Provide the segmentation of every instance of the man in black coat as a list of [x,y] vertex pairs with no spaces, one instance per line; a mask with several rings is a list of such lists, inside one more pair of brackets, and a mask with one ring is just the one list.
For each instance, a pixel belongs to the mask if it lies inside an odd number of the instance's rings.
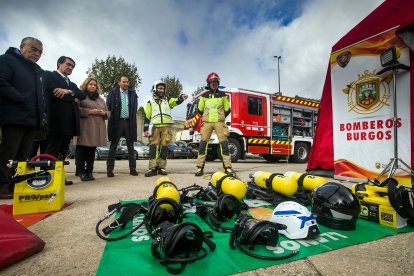
[[[86,94],[79,89],[76,84],[70,81],[68,77],[72,72],[75,66],[74,60],[70,57],[62,56],[57,60],[57,71],[46,71],[43,76],[44,91],[46,99],[47,117],[47,137],[48,145],[45,153],[54,156],[60,160],[65,160],[72,137],[80,135],[80,123],[79,108],[77,102],[86,98]],[[70,181],[66,181],[66,186],[73,183]]]
[[26,161],[31,144],[38,131],[45,112],[44,100],[42,92],[41,79],[42,69],[36,64],[42,55],[43,49],[42,42],[35,38],[31,37],[26,37],[22,41],[19,49],[11,47],[7,50],[5,54],[0,56],[0,126],[2,134],[2,140],[0,146],[0,199],[13,199],[12,186],[9,181],[10,171],[7,167],[8,160]]
[[133,144],[137,139],[137,123],[136,118],[138,98],[136,92],[130,89],[128,79],[126,76],[121,76],[118,82],[119,86],[109,92],[106,102],[111,115],[108,120],[108,139],[111,143],[107,162],[107,177],[114,177],[113,168],[114,170],[116,148],[117,148],[121,136],[125,136],[127,143],[130,174],[134,176],[138,175],[136,168],[136,160],[135,160]]

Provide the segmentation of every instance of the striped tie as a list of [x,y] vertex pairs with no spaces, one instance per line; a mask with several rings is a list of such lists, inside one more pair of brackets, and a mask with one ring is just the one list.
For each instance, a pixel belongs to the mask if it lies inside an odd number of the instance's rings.
[[127,118],[127,111],[126,96],[126,92],[121,92],[121,118]]

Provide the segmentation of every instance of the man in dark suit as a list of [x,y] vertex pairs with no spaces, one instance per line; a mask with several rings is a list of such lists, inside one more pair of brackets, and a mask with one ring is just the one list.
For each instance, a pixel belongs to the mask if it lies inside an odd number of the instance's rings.
[[0,56],[0,126],[2,134],[2,140],[0,146],[0,199],[13,199],[12,186],[9,180],[11,172],[7,167],[8,160],[26,161],[31,143],[40,127],[44,114],[45,109],[41,83],[41,75],[43,71],[37,63],[41,56],[43,51],[43,45],[41,41],[32,37],[26,37],[21,42],[20,49],[10,47],[5,54]]
[[125,136],[127,143],[130,174],[134,176],[138,175],[136,168],[136,160],[135,160],[133,144],[137,139],[137,123],[136,119],[137,107],[137,96],[136,92],[130,89],[128,79],[126,76],[121,76],[118,81],[119,87],[114,88],[113,90],[109,92],[106,103],[111,114],[108,120],[108,139],[111,143],[107,162],[107,177],[114,177],[113,171],[115,163],[115,153],[121,136]]
[[[74,60],[69,57],[61,56],[57,62],[57,71],[46,71],[43,76],[44,91],[46,98],[47,120],[47,135],[48,145],[45,153],[55,156],[60,160],[64,160],[67,154],[72,136],[80,136],[79,109],[77,102],[86,98],[86,94],[79,89],[76,84],[70,81],[68,77],[72,72],[75,66]],[[72,181],[66,181],[66,185],[72,184]]]

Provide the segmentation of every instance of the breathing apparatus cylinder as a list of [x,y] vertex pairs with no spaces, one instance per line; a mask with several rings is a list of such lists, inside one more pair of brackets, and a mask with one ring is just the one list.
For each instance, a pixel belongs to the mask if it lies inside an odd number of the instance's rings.
[[298,185],[296,181],[291,177],[287,177],[281,174],[273,174],[269,172],[257,171],[252,176],[253,183],[261,187],[266,188],[270,188],[274,191],[278,193],[282,194],[286,196],[291,196],[296,193],[298,189]]
[[307,174],[303,174],[291,171],[287,171],[284,175],[285,176],[293,179],[297,183],[299,187],[302,186],[304,190],[311,191],[320,185],[324,184],[328,181],[323,177],[315,176]]
[[[168,198],[169,198],[177,202],[177,204],[180,204],[180,195],[177,189],[177,188],[171,181],[168,177],[160,177],[156,182],[155,187],[153,192],[153,196],[155,199]],[[168,204],[161,204],[160,207],[167,210],[172,210],[172,206]]]
[[212,175],[211,180],[212,185],[218,189],[221,193],[227,194],[235,196],[238,200],[242,200],[246,193],[247,188],[245,183],[240,180],[226,174],[226,173],[219,171],[217,171]]

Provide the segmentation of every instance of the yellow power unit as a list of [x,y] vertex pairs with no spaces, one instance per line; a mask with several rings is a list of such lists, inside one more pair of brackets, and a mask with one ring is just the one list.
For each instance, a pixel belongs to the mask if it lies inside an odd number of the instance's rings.
[[[17,215],[37,213],[61,210],[64,204],[65,190],[65,173],[63,161],[56,161],[54,164],[54,169],[46,171],[46,173],[24,181],[17,183],[14,190],[13,209],[13,215]],[[16,174],[19,175],[23,175],[30,174],[35,172],[35,167],[29,166],[27,162],[18,162]]]
[[[160,177],[156,182],[154,192],[154,196],[156,199],[167,198],[171,199],[175,201],[179,204],[180,204],[180,195],[176,187],[168,177]],[[171,210],[173,208],[168,204],[161,204],[160,207],[167,210]]]
[[252,179],[255,184],[264,188],[267,188],[266,182],[271,178],[271,184],[272,190],[278,193],[282,194],[286,196],[291,196],[293,195],[297,192],[298,188],[298,184],[293,178],[284,176],[285,175],[277,174],[273,174],[269,172],[259,171],[258,171],[253,174]]
[[360,218],[375,222],[388,227],[396,229],[403,227],[407,225],[406,219],[402,218],[396,211],[392,206],[389,200],[387,187],[382,187],[366,184],[354,184],[352,187],[352,191],[358,198],[360,202],[361,207]]
[[228,175],[223,172],[219,171],[217,171],[212,175],[211,180],[212,185],[218,189],[220,193],[221,192],[225,194],[229,194],[234,196],[239,200],[243,199],[246,194],[247,188],[245,183],[238,179]]
[[312,191],[317,187],[327,182],[326,178],[322,177],[305,174],[298,173],[296,172],[289,171],[284,174],[284,175],[293,179],[297,182],[299,186],[303,186],[304,189],[308,191]]

